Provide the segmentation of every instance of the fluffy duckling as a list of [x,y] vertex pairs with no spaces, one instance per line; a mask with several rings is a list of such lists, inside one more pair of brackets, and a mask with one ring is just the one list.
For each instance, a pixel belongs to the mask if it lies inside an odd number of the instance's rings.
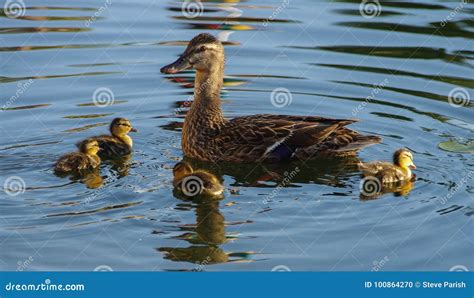
[[394,152],[393,159],[393,164],[388,162],[378,161],[367,163],[360,163],[359,168],[363,173],[364,176],[373,176],[379,179],[382,184],[393,183],[405,181],[412,179],[412,174],[411,169],[417,169],[413,161],[413,156],[411,152],[406,149],[400,149]]
[[219,196],[223,194],[224,188],[220,180],[214,175],[210,173],[203,170],[194,170],[191,165],[185,162],[178,162],[173,169],[173,185],[179,192],[183,194],[187,197],[193,197],[201,195],[208,196]]
[[111,135],[103,135],[90,138],[91,139],[98,141],[101,150],[99,154],[100,158],[109,158],[131,154],[132,150],[133,142],[132,138],[127,134],[130,132],[137,132],[137,130],[133,127],[128,119],[124,118],[115,118],[110,125],[110,131]]
[[78,172],[86,170],[91,170],[97,168],[101,162],[100,157],[96,154],[101,150],[97,141],[95,140],[87,139],[77,144],[79,151],[77,152],[69,153],[61,157],[57,162],[55,166],[55,173],[67,173]]

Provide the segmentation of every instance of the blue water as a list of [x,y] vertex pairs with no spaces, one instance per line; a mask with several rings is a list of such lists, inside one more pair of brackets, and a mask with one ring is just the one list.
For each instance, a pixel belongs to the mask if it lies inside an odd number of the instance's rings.
[[[195,13],[181,10],[187,3],[144,0],[82,1],[63,3],[42,0],[25,2],[23,13],[15,18],[0,13],[0,135],[0,184],[0,270],[203,270],[207,271],[334,270],[448,270],[458,265],[473,270],[473,155],[441,151],[437,144],[451,140],[466,141],[474,139],[473,106],[473,5],[468,3],[437,1],[381,2],[372,19],[360,11],[359,1],[206,1]],[[208,31],[226,41],[226,74],[222,105],[226,117],[263,113],[305,115],[361,119],[350,128],[383,137],[383,143],[363,149],[359,155],[361,161],[390,160],[393,150],[407,146],[414,152],[417,179],[409,190],[402,194],[388,193],[369,200],[361,196],[359,171],[353,166],[357,160],[321,160],[275,165],[212,165],[224,181],[226,192],[223,201],[186,202],[173,196],[171,168],[182,158],[180,125],[188,108],[182,105],[192,93],[193,72],[164,76],[158,70],[175,59],[194,35]],[[103,163],[99,174],[84,182],[54,176],[51,165],[64,153],[75,150],[74,143],[88,136],[106,133],[109,122],[116,117],[128,117],[141,133],[134,135],[134,155],[122,165]],[[271,104],[271,92],[278,87],[290,90],[292,99],[281,108]],[[101,87],[113,93],[113,104],[102,107],[93,104],[93,93]],[[462,104],[450,104],[449,95],[454,90],[467,96]],[[299,167],[290,183],[282,183],[282,177]]]

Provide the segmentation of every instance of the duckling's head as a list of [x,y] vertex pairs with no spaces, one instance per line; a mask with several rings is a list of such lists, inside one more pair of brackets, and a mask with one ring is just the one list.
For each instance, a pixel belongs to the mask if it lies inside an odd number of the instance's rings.
[[411,152],[406,149],[400,149],[394,152],[393,160],[394,164],[401,167],[402,168],[407,168],[416,169],[416,167],[413,161],[413,156]]
[[111,123],[110,127],[110,131],[112,135],[119,137],[125,136],[126,135],[130,132],[137,132],[137,130],[132,126],[130,121],[128,119],[124,118],[115,118]]
[[189,163],[185,162],[179,162],[174,166],[173,171],[174,180],[177,181],[181,180],[184,177],[193,173],[194,170],[193,169]]
[[96,140],[88,139],[87,139],[77,144],[79,151],[85,154],[95,156],[100,150],[100,148],[98,143]]
[[206,33],[202,33],[193,38],[189,43],[183,54],[174,62],[162,68],[160,72],[168,74],[173,74],[184,70],[193,68],[199,71],[209,72],[214,69],[218,69],[223,66],[225,58],[223,45],[217,38],[212,35]]

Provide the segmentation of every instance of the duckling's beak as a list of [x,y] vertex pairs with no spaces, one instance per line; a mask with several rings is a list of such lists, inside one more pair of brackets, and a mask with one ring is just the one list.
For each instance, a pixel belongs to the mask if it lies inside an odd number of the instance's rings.
[[138,129],[137,129],[133,127],[129,130],[132,132],[134,132],[138,133],[139,132]]
[[161,68],[161,72],[167,74],[174,74],[187,69],[191,68],[192,66],[189,62],[186,55],[183,54],[174,62],[168,65]]
[[409,167],[411,169],[416,169],[416,165],[412,163]]

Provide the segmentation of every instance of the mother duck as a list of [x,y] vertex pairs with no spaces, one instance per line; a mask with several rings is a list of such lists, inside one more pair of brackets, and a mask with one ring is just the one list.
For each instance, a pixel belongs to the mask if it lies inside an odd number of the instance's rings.
[[307,159],[313,157],[340,155],[353,155],[358,150],[368,145],[380,142],[380,138],[376,136],[365,136],[345,127],[357,120],[333,119],[311,116],[298,116],[262,114],[240,117],[229,120],[224,118],[221,108],[220,93],[223,84],[225,57],[224,48],[220,41],[212,35],[203,33],[198,35],[191,40],[183,54],[174,62],[162,68],[161,72],[167,74],[173,74],[192,68],[196,70],[194,90],[194,101],[185,119],[183,127],[182,146],[185,156],[204,161],[225,161],[241,163],[260,162],[276,162],[293,159]]

